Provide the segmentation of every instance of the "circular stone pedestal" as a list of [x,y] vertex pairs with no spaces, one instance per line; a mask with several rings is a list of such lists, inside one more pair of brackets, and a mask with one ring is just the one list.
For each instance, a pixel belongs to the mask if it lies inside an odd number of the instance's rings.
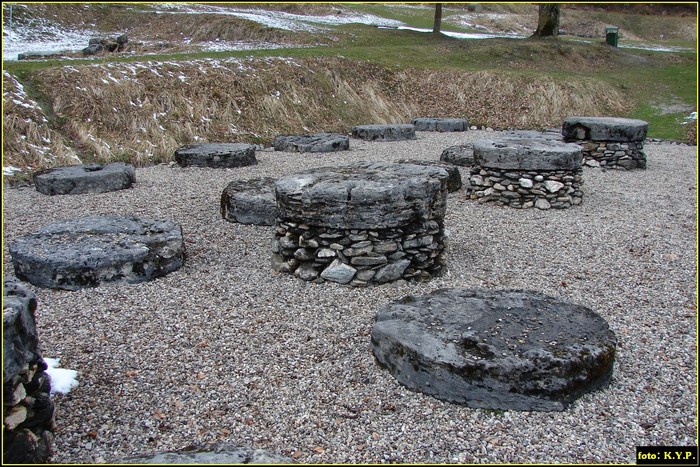
[[478,140],[473,143],[474,165],[470,171],[468,196],[481,202],[493,202],[497,204],[518,208],[528,208],[535,207],[540,209],[559,208],[567,208],[581,203],[583,195],[581,188],[583,183],[581,148],[576,144],[541,138],[517,137],[503,137],[496,139],[486,139]]
[[646,155],[643,150],[644,143],[648,128],[648,123],[643,120],[608,117],[567,117],[562,124],[562,133],[564,141],[577,142],[581,144],[584,159],[586,166],[611,168],[627,170],[646,168]]
[[147,281],[167,274],[181,267],[184,261],[184,245],[181,227],[171,221],[152,220],[133,217],[91,216],[51,224],[30,235],[18,238],[10,244],[9,249],[17,277],[40,287],[73,290],[97,286],[105,282],[134,283]]
[[255,146],[243,143],[202,143],[182,147],[175,151],[175,159],[178,164],[183,167],[193,166],[217,168],[230,168],[247,166],[257,164],[257,160],[255,156]]
[[583,394],[605,386],[611,379],[617,339],[604,319],[586,307],[560,301],[537,292],[514,290],[493,291],[456,288],[437,290],[426,296],[409,296],[381,308],[378,312],[371,337],[374,354],[381,365],[387,368],[399,382],[410,388],[441,399],[478,408],[534,411],[561,411]]
[[361,162],[351,166],[319,168],[303,173],[282,177],[275,184],[278,216],[273,244],[273,268],[279,272],[292,273],[305,280],[318,282],[329,281],[356,286],[385,283],[402,279],[426,280],[442,273],[445,261],[443,253],[445,246],[444,217],[446,206],[448,173],[442,168],[387,162]]
[[95,193],[101,193],[130,188],[135,181],[135,170],[133,166],[120,162],[108,164],[89,164],[51,168],[34,174],[33,179],[36,190],[44,194],[52,195]]
[[245,224],[262,225],[274,225],[277,211],[274,189],[275,178],[268,177],[245,180],[237,180],[230,183],[224,190],[221,197],[221,216],[228,221]]
[[352,136],[359,139],[370,141],[387,141],[410,140],[415,140],[416,138],[414,125],[408,124],[394,124],[392,125],[366,125],[356,126],[352,128]]
[[412,121],[416,131],[427,131],[448,132],[467,131],[469,127],[466,119],[456,118],[417,118]]
[[273,141],[274,151],[303,152],[309,152],[318,153],[342,151],[349,149],[349,138],[345,135],[329,133],[319,133],[321,134],[305,135],[276,136]]

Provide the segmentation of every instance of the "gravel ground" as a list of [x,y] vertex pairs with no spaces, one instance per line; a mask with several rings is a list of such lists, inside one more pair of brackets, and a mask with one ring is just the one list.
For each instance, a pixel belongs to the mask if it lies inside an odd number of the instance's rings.
[[[78,370],[80,386],[65,395],[55,395],[57,426],[53,463],[104,463],[128,456],[183,448],[194,443],[227,442],[289,456],[301,463],[634,463],[636,445],[697,445],[696,378],[697,309],[695,300],[696,220],[696,147],[648,142],[648,169],[628,172],[584,168],[584,204],[566,210],[518,210],[465,200],[463,193],[450,193],[445,224],[451,234],[446,275],[426,283],[353,288],[331,283],[316,285],[270,269],[272,228],[229,223],[220,217],[220,195],[232,179],[289,174],[304,168],[363,160],[438,159],[444,148],[489,135],[481,130],[447,134],[419,132],[417,141],[393,142],[351,141],[350,152],[306,155],[259,150],[257,166],[231,169],[182,168],[166,165],[137,169],[137,182],[132,189],[102,194],[46,196],[29,187],[4,189],[4,274],[13,273],[6,242],[55,221],[94,214],[134,215],[174,220],[183,226],[188,256],[184,268],[149,283],[101,287],[77,292],[37,289],[37,322],[44,357],[61,358],[61,367]],[[446,287],[524,288],[587,306],[607,319],[619,341],[612,383],[607,388],[583,396],[563,413],[479,410],[448,403],[406,389],[374,362],[369,340],[375,312],[385,302]]]

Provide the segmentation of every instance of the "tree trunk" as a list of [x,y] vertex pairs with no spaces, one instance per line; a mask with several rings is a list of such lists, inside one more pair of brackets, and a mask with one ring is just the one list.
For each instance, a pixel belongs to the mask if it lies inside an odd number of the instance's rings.
[[558,35],[560,20],[560,4],[539,4],[538,25],[536,30],[531,37],[537,37],[541,38],[546,37],[552,37],[556,38]]
[[436,3],[435,6],[434,24],[432,33],[433,32],[435,34],[439,33],[441,29],[442,9],[442,3]]

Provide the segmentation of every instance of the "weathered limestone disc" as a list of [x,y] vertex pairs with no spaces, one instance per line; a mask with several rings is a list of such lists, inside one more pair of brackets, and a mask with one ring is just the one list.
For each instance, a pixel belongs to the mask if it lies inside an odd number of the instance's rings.
[[452,193],[458,191],[462,186],[462,181],[461,174],[458,168],[454,165],[446,162],[433,160],[429,161],[425,160],[405,159],[401,159],[396,162],[432,167],[436,167],[444,169],[448,173],[447,186],[448,192]]
[[275,151],[304,152],[320,153],[341,151],[349,149],[349,138],[345,135],[330,133],[320,133],[309,135],[284,135],[276,136],[273,141],[273,146]]
[[384,125],[363,125],[352,127],[352,136],[359,139],[370,141],[388,141],[411,140],[415,140],[416,138],[414,125],[410,124],[388,124]]
[[565,118],[562,125],[562,133],[564,140],[610,141],[615,142],[624,142],[641,141],[645,140],[648,128],[648,122],[642,120],[611,117],[584,117],[577,116]]
[[221,216],[228,221],[245,224],[262,225],[274,225],[277,211],[274,188],[275,178],[269,177],[263,177],[253,179],[232,181],[224,190],[221,197]]
[[44,194],[51,195],[94,193],[101,193],[130,188],[135,181],[135,171],[134,166],[120,162],[108,164],[88,164],[60,167],[43,170],[34,174],[33,179],[36,190]]
[[91,216],[51,224],[30,235],[18,238],[10,244],[9,249],[17,277],[40,287],[73,290],[97,286],[105,282],[128,283],[139,283],[163,276],[183,266],[185,253],[181,227],[171,221],[154,220],[133,217]]
[[257,160],[255,156],[255,148],[252,144],[238,143],[202,143],[182,147],[175,151],[175,159],[178,164],[183,167],[193,166],[217,168],[230,168],[248,166],[257,164]]
[[415,131],[427,131],[448,132],[467,131],[469,127],[466,119],[458,118],[415,118],[412,123],[415,127]]
[[478,408],[548,411],[561,411],[583,394],[607,385],[611,379],[617,339],[604,319],[586,307],[560,301],[537,292],[517,290],[484,290],[456,288],[437,290],[426,296],[409,296],[384,306],[378,312],[371,337],[374,354],[381,365],[387,368],[398,381],[408,387],[441,399]]
[[379,161],[381,162],[361,162],[348,166],[316,168],[303,173],[284,176],[275,183],[278,216],[286,221],[299,222],[314,226],[350,229],[380,229],[404,226],[417,219],[427,221],[445,218],[448,173],[442,168]]
[[495,139],[481,139],[473,142],[474,163],[478,166],[489,168],[519,170],[578,170],[581,166],[583,157],[581,147],[574,143],[566,143],[550,139],[521,137],[503,137]]

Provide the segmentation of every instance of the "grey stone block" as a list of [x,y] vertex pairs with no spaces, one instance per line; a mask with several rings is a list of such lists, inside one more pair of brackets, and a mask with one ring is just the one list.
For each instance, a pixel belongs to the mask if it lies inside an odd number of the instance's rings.
[[636,119],[631,119],[611,117],[587,117],[575,116],[565,118],[562,125],[562,134],[565,141],[603,141],[626,142],[644,141],[648,130],[648,122]]
[[36,190],[44,194],[52,195],[95,193],[101,193],[130,188],[136,180],[134,166],[120,162],[107,164],[89,164],[51,168],[34,174],[33,179]]
[[316,168],[303,173],[284,176],[277,180],[275,185],[278,213],[279,217],[285,220],[319,226],[350,229],[381,229],[402,226],[416,219],[430,220],[445,217],[448,173],[443,168],[385,162],[361,162],[350,166]]
[[415,128],[413,124],[389,124],[385,125],[363,125],[352,127],[352,136],[359,139],[370,141],[388,141],[411,140],[416,139]]
[[183,167],[193,166],[217,168],[230,168],[248,166],[257,164],[257,160],[255,156],[255,146],[243,143],[202,143],[181,147],[175,151],[175,159],[178,164]]
[[428,394],[440,399],[477,408],[536,411],[562,411],[581,395],[607,385],[611,379],[616,347],[616,337],[603,318],[586,307],[561,301],[537,292],[517,290],[457,289],[439,289],[425,296],[409,296],[384,306],[378,311],[371,336],[372,348],[378,363],[387,368],[398,381],[411,389]]
[[253,179],[232,181],[222,192],[221,201],[221,214],[223,218],[231,222],[236,222],[244,224],[263,225],[274,225],[277,212],[274,187],[276,179],[271,177],[262,177]]
[[51,224],[30,235],[18,238],[10,243],[9,249],[17,277],[40,287],[73,290],[97,286],[105,282],[134,283],[146,281],[165,275],[181,267],[184,262],[185,253],[181,227],[171,221],[144,219],[135,217],[91,216]]
[[320,133],[309,135],[284,135],[276,136],[273,141],[273,146],[275,151],[304,152],[320,153],[341,151],[349,149],[349,137],[340,134],[328,133]]
[[583,158],[581,147],[574,143],[566,143],[559,141],[540,138],[514,137],[504,137],[496,139],[483,139],[473,142],[475,165],[488,168],[522,170],[576,170],[581,167]]
[[469,127],[467,119],[457,118],[415,118],[412,123],[415,127],[415,131],[427,131],[448,132],[467,131]]

